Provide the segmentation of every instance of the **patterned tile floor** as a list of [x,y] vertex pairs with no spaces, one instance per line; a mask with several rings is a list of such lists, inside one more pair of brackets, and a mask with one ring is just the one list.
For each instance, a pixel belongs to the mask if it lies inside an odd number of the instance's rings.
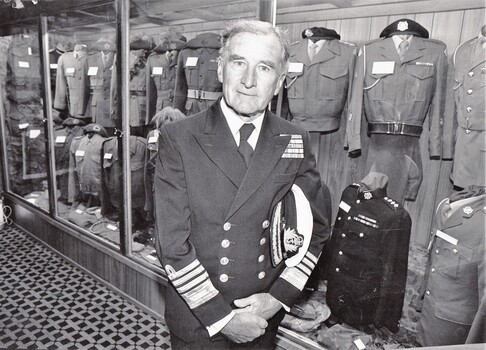
[[0,349],[154,349],[170,349],[169,333],[165,324],[141,310],[118,295],[44,246],[27,234],[12,226],[5,226],[0,232]]

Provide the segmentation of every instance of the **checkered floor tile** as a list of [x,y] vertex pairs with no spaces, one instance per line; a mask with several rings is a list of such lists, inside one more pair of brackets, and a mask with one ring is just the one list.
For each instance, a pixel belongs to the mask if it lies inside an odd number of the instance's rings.
[[14,227],[5,226],[0,232],[0,349],[158,349],[170,349],[169,333],[165,324],[139,309],[63,259],[25,233]]

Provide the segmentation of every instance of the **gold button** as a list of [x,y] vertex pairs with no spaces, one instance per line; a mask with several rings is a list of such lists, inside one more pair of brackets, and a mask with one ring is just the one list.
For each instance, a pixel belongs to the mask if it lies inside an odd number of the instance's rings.
[[347,216],[349,217],[346,219],[351,220],[351,216]]
[[260,245],[264,245],[266,242],[266,238],[262,238],[260,241]]
[[226,222],[223,226],[224,231],[228,231],[230,230],[232,225],[231,224],[230,222]]
[[472,71],[471,70],[468,74],[469,77],[473,77],[474,76],[474,72]]
[[437,248],[435,251],[436,254],[439,254],[439,250]]
[[335,271],[338,272],[341,270],[338,268],[336,268]]
[[468,113],[472,112],[472,107],[469,106],[466,108],[467,112],[470,112]]
[[468,95],[470,95],[474,92],[473,91],[472,89],[468,89],[467,92]]
[[265,256],[264,255],[260,255],[258,258],[259,263],[260,262],[263,262],[265,258]]
[[262,228],[264,229],[268,228],[270,223],[269,220],[265,220],[262,224]]
[[220,278],[220,281],[224,283],[228,281],[229,277],[227,276],[229,275],[224,274],[220,275],[219,280]]
[[431,272],[434,273],[435,272],[435,268],[431,268]]
[[359,233],[359,237],[364,237],[364,234],[363,233]]
[[338,252],[339,255],[343,255],[343,252],[341,251]]
[[259,273],[258,276],[259,279],[263,279],[265,276],[265,271],[264,273],[263,271]]
[[360,202],[359,198],[357,201],[356,199],[356,203],[359,204]]
[[222,265],[227,265],[229,263],[229,259],[226,257],[224,257],[220,259],[221,266]]
[[338,217],[337,220],[341,220],[341,217]]
[[454,248],[453,251],[454,254],[457,254],[458,250],[457,252],[457,249]]
[[347,236],[343,233],[342,236],[344,238]]
[[221,242],[221,246],[224,248],[228,248],[230,244],[230,241],[226,239]]
[[427,295],[430,295],[430,291],[428,289],[426,292]]

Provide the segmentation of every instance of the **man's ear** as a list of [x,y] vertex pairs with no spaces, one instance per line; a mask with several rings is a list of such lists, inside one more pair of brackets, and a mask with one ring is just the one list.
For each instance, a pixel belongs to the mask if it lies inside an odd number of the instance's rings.
[[217,60],[218,65],[217,72],[218,79],[221,84],[223,81],[223,64],[224,64],[223,60],[221,56],[219,56]]

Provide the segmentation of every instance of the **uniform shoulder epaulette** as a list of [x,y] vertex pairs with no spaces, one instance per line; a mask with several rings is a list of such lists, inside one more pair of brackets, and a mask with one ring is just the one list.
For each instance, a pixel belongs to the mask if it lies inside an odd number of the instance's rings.
[[383,202],[384,202],[393,210],[397,210],[401,208],[401,207],[400,203],[397,202],[391,198],[387,197],[383,197]]
[[290,44],[292,46],[300,43],[301,41],[302,40],[298,40],[293,42]]
[[356,47],[357,45],[351,42],[346,41],[342,40],[338,40],[340,41],[338,42],[349,46]]
[[453,65],[455,65],[455,61],[456,55],[460,48],[464,47],[466,44],[470,44],[477,40],[477,37],[474,37],[464,42],[459,44],[455,49],[452,56]]
[[381,37],[383,38],[379,38],[373,39],[363,43],[362,46],[372,45],[372,44],[380,42],[386,39],[386,38]]
[[445,48],[448,46],[443,42],[437,39],[432,39],[428,38],[430,39],[423,39],[425,42],[432,43],[439,45]]
[[78,135],[80,136],[76,136],[72,139],[74,140],[78,140],[83,138],[85,136],[83,135]]

